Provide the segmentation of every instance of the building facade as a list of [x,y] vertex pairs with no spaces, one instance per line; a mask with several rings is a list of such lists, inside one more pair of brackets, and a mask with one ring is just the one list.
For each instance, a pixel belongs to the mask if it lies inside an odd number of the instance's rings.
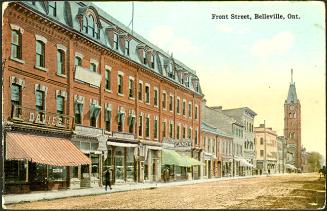
[[288,92],[288,94],[287,98],[284,103],[284,136],[288,138],[288,143],[290,144],[294,144],[296,147],[295,155],[294,159],[295,159],[294,165],[299,169],[301,169],[302,165],[301,164],[301,130],[301,105],[296,92],[295,82],[293,82],[293,70],[291,70],[291,80]]
[[[31,132],[36,126],[50,132],[54,128],[65,129],[69,140],[88,158],[80,165],[76,164],[66,172],[70,177],[70,187],[90,187],[103,186],[103,172],[111,168],[113,183],[153,181],[161,181],[161,167],[162,143],[166,140],[177,142],[185,140],[191,145],[188,156],[199,158],[200,149],[201,103],[203,96],[195,71],[186,66],[123,25],[112,17],[90,2],[25,1],[27,2],[10,2],[4,13],[3,20],[3,39],[2,52],[2,59],[5,63],[3,74],[4,124],[19,125],[23,128],[33,126]],[[5,134],[6,145],[6,135],[10,129]]]
[[255,136],[253,128],[254,124],[254,119],[257,114],[251,109],[247,107],[241,107],[243,108],[227,109],[222,110],[223,113],[235,119],[239,122],[241,122],[244,127],[243,128],[243,133],[241,137],[242,139],[241,143],[242,149],[242,156],[246,161],[252,165],[253,166],[245,165],[242,168],[242,174],[247,175],[251,175],[253,174],[252,170],[253,168],[251,167],[255,167],[256,163],[255,158],[256,156],[254,140]]
[[287,139],[283,136],[278,136],[277,139],[277,170],[276,168],[277,173],[286,173],[286,166],[287,148]]
[[259,127],[254,127],[255,137],[256,141],[256,159],[257,163],[256,167],[257,167],[258,174],[265,174],[269,172],[272,174],[277,172],[277,136],[276,132],[271,129],[273,128],[267,128],[264,124],[260,124]]

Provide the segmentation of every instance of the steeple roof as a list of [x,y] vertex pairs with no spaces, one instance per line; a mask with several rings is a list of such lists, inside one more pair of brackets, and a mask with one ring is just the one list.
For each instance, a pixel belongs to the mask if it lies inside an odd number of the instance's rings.
[[289,87],[288,96],[285,102],[286,103],[290,104],[291,103],[297,103],[298,101],[297,95],[296,92],[295,82],[293,82],[293,70],[291,70],[291,82]]

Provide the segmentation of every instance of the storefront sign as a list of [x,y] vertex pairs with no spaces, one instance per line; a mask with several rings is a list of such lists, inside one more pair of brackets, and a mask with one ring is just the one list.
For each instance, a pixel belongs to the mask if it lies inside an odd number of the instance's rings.
[[76,125],[75,128],[75,132],[77,132],[79,134],[91,134],[96,135],[103,134],[103,129],[91,127],[82,126],[80,125]]
[[12,119],[30,123],[34,124],[43,125],[49,127],[56,127],[70,129],[72,128],[72,124],[73,120],[70,116],[63,115],[55,113],[45,112],[37,112],[36,109],[28,108],[26,107],[16,106],[12,108],[14,109],[12,113],[13,113]]
[[63,171],[63,169],[52,169],[52,172],[55,173],[62,173]]
[[113,132],[112,135],[113,138],[121,139],[125,139],[134,140],[134,135],[132,134],[125,133]]
[[169,145],[174,147],[175,148],[181,148],[190,149],[192,148],[192,144],[191,140],[186,139],[178,140],[164,138],[162,143],[166,145],[166,146]]

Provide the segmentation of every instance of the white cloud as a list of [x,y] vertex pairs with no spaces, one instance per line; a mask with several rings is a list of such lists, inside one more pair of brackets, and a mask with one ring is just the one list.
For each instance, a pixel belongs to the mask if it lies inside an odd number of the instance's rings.
[[275,54],[281,54],[285,53],[293,46],[294,42],[294,36],[292,33],[288,32],[280,32],[274,36],[269,39],[263,39],[256,41],[250,50],[252,54],[253,55],[265,58]]
[[173,29],[169,26],[168,26],[160,25],[162,26],[157,26],[154,28],[150,30],[148,38],[153,43],[164,50],[171,52],[173,52],[174,56],[178,55],[187,54],[196,54],[199,52],[199,48],[190,40],[184,37],[178,36],[175,34]]

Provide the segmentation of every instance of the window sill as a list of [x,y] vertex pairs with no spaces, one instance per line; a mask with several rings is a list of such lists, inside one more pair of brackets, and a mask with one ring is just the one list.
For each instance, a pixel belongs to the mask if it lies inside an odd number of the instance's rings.
[[159,108],[159,106],[158,105],[154,105],[155,108]]
[[42,67],[36,65],[34,66],[37,70],[38,69],[42,71],[47,72],[48,70],[48,68]]
[[112,93],[112,90],[108,89],[105,89],[105,92]]
[[137,100],[142,103],[143,103],[143,100]]
[[161,110],[165,111],[168,109],[164,108]]
[[130,101],[131,100],[135,100],[135,97],[131,97],[129,96]]
[[125,94],[117,93],[117,95],[123,97],[124,95]]
[[60,77],[67,78],[67,75],[62,74],[58,73],[55,74]]
[[145,104],[150,105],[150,102],[145,102]]
[[10,59],[16,62],[23,64],[25,64],[25,61],[14,57],[10,57]]

